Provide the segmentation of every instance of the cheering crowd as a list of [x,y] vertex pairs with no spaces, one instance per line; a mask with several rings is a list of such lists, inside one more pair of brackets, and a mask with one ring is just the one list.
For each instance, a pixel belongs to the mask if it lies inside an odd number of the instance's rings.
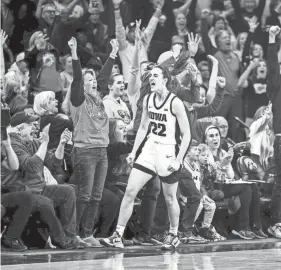
[[174,249],[181,243],[206,243],[210,241],[222,241],[236,237],[243,239],[281,238],[281,48],[281,0],[73,0],[2,0],[1,5],[1,181],[1,245],[4,250],[23,251],[30,247],[76,249],[106,246],[122,248],[129,245],[161,245],[163,249]]

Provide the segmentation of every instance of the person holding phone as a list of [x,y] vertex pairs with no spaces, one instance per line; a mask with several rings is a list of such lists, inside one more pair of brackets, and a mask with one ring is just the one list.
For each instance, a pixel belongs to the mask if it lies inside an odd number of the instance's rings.
[[[238,213],[238,221],[237,228],[231,232],[235,235],[243,239],[248,240],[257,238],[262,239],[267,238],[267,236],[262,230],[260,211],[260,197],[258,187],[256,184],[241,184],[235,183],[234,176],[234,171],[231,164],[234,154],[233,148],[229,148],[228,153],[221,148],[221,135],[218,127],[212,125],[206,128],[203,139],[203,143],[206,143],[210,148],[214,158],[214,164],[212,164],[216,171],[214,182],[223,192],[225,198],[239,197],[240,203],[241,205]],[[252,218],[252,224],[250,224],[250,215]]]

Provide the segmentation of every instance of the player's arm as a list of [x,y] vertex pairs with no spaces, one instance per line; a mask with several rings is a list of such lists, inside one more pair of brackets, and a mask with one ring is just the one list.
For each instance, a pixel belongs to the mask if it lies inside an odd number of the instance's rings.
[[179,152],[176,159],[182,164],[183,160],[184,157],[188,148],[191,138],[190,126],[188,118],[182,101],[178,98],[175,98],[172,104],[172,110],[176,117],[179,124],[182,139]]
[[148,95],[145,97],[143,101],[143,109],[141,121],[139,128],[137,132],[133,148],[132,153],[134,156],[145,138],[147,134],[149,122],[149,118],[147,104]]

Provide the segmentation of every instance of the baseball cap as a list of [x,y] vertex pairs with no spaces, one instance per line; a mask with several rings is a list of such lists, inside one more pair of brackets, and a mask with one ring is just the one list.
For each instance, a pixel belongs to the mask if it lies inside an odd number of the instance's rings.
[[24,112],[19,112],[15,114],[11,117],[10,124],[13,127],[15,127],[23,123],[30,123],[35,121],[39,119],[39,117],[38,116],[29,114],[23,111]]
[[25,54],[26,53],[22,52],[18,54],[16,58],[16,62],[19,62],[25,60]]

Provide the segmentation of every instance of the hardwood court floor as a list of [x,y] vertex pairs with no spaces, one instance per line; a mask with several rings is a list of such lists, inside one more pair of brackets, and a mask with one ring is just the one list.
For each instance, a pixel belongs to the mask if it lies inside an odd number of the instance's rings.
[[247,269],[277,270],[281,269],[281,241],[274,239],[269,239],[261,241],[257,240],[249,241],[244,241],[240,240],[220,242],[201,245],[180,245],[176,252],[163,252],[157,247],[136,247],[128,247],[123,250],[109,249],[104,248],[83,250],[79,251],[47,250],[39,250],[29,251],[22,253],[2,252],[1,257],[1,269],[24,270],[43,270],[47,269],[62,270],[85,270],[94,269],[101,270],[105,269],[110,270],[182,270],[206,270]]

